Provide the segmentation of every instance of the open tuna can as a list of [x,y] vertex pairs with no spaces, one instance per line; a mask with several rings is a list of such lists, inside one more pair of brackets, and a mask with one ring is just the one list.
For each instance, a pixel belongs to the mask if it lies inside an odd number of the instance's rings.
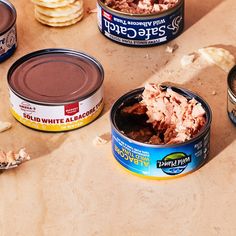
[[104,0],[98,0],[98,11],[97,15],[99,28],[102,34],[108,38],[118,43],[129,46],[150,46],[159,45],[168,42],[181,34],[184,28],[184,0],[168,0],[163,3],[156,2],[151,0],[145,1],[140,0],[138,1],[126,1]]
[[[113,154],[118,163],[131,173],[144,177],[155,179],[168,179],[183,176],[194,171],[204,164],[208,158],[210,143],[210,128],[212,117],[212,113],[208,104],[199,96],[185,89],[174,87],[161,86],[161,90],[167,93],[168,91],[174,94],[175,99],[167,96],[162,100],[167,103],[172,103],[173,99],[179,104],[179,98],[187,101],[190,110],[195,113],[197,118],[185,120],[187,127],[185,131],[188,138],[182,139],[183,135],[181,132],[176,134],[176,129],[183,129],[184,123],[174,127],[172,123],[166,124],[163,122],[151,122],[149,107],[143,104],[144,98],[144,88],[140,88],[132,91],[124,95],[117,100],[112,107],[110,115],[112,134],[112,148]],[[182,117],[189,113],[189,110],[182,112]],[[172,112],[171,120],[176,115],[176,111]],[[197,113],[200,107],[201,118]],[[160,102],[157,107],[162,107]],[[171,106],[165,106],[170,110]],[[191,128],[195,125],[196,129]],[[185,140],[179,142],[179,139]]]

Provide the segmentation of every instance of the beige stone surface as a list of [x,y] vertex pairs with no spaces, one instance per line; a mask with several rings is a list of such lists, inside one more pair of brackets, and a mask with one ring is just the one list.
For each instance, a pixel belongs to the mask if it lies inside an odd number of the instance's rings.
[[[180,62],[182,56],[196,51],[205,46],[220,45],[236,56],[236,7],[235,0],[216,0],[208,1],[186,0],[186,27],[184,33],[175,40],[159,47],[141,48],[130,48],[113,43],[100,34],[97,28],[95,14],[86,14],[81,22],[71,27],[60,29],[43,26],[34,19],[33,4],[28,0],[11,0],[18,12],[17,22],[19,45],[17,51],[11,58],[0,65],[0,120],[11,121],[13,128],[0,134],[0,148],[7,150],[15,150],[25,146],[33,159],[19,167],[0,174],[0,235],[6,236],[25,235],[65,236],[79,235],[84,236],[123,235],[132,236],[155,235],[181,236],[218,235],[236,236],[236,140],[236,129],[228,119],[226,111],[226,73],[216,66],[207,64],[201,58],[197,58],[192,64],[182,69]],[[112,103],[120,96],[131,89],[141,86],[148,81],[173,83],[195,91],[206,99],[212,107],[213,115],[211,138],[211,150],[209,162],[196,172],[182,178],[166,181],[155,181],[143,179],[132,175],[120,168],[112,156],[110,142],[104,145],[93,145],[94,138],[110,131],[109,112]],[[99,60],[105,68],[105,108],[102,114],[96,121],[85,127],[75,131],[55,134],[38,132],[27,128],[16,122],[10,114],[6,76],[10,66],[18,57],[35,50],[52,47],[70,48],[86,52]],[[166,46],[177,43],[179,47],[173,54],[166,52]],[[96,7],[95,0],[86,0],[84,9]]]

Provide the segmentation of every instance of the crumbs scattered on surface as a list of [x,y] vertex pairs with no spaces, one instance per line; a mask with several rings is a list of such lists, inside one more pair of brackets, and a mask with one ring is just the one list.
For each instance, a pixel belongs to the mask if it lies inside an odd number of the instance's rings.
[[151,58],[149,54],[147,54],[143,57],[146,59],[149,59],[150,61]]
[[97,135],[93,141],[93,144],[96,146],[104,145],[111,141],[111,134],[109,133],[105,133],[103,134],[98,136]]
[[168,53],[174,53],[174,51],[178,49],[179,46],[176,44],[175,44],[171,46],[167,46],[165,51]]
[[30,160],[30,156],[29,155],[25,150],[25,148],[21,148],[18,153],[16,153],[13,151],[11,151],[7,152],[7,153],[2,150],[0,150],[0,169],[8,169],[17,167],[20,164],[25,161]]

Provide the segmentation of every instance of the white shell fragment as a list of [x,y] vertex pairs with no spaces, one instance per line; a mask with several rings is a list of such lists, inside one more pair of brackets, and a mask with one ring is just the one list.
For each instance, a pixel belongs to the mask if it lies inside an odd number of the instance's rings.
[[25,160],[30,160],[30,156],[29,155],[25,150],[25,148],[21,148],[23,149],[20,149],[18,154],[20,159]]
[[30,160],[30,156],[29,155],[25,150],[25,148],[21,148],[18,153],[13,152],[15,151],[10,151],[6,153],[2,150],[0,150],[0,169],[8,169],[16,167],[20,164],[25,161]]
[[205,47],[207,48],[202,48],[198,50],[199,54],[208,62],[214,64],[215,64],[221,68],[223,70],[228,73],[235,64],[235,58],[229,51],[222,48],[212,47]]

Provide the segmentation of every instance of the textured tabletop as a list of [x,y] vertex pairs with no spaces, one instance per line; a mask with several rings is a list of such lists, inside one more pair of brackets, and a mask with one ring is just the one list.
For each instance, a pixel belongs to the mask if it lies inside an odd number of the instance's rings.
[[[18,48],[14,55],[0,65],[0,120],[10,121],[13,127],[8,131],[0,133],[0,148],[6,150],[16,150],[24,146],[33,158],[17,168],[0,173],[0,235],[7,236],[23,235],[68,236],[72,235],[91,236],[117,236],[124,235],[141,236],[145,235],[172,236],[226,235],[231,236],[236,235],[236,140],[236,129],[229,120],[226,112],[227,96],[227,74],[217,66],[208,64],[199,57],[189,66],[182,68],[180,61],[184,55],[196,52],[199,48],[215,45],[227,49],[236,57],[236,7],[235,0],[216,0],[208,1],[186,0],[185,13],[185,31],[177,39],[161,46],[145,48],[131,48],[116,44],[107,39],[99,32],[96,21],[96,14],[86,13],[82,21],[73,26],[59,29],[42,25],[35,20],[33,6],[29,0],[11,0],[17,10]],[[147,82],[166,82],[189,89],[199,94],[210,104],[213,114],[210,159],[204,166],[195,172],[182,178],[165,181],[148,180],[134,176],[119,167],[112,155],[110,142],[99,146],[93,145],[93,140],[98,136],[110,132],[109,112],[112,104],[119,97],[132,89],[142,86]],[[21,125],[10,114],[6,76],[9,68],[16,59],[28,53],[39,49],[56,48],[69,48],[85,52],[97,58],[103,66],[105,71],[104,89],[105,93],[105,107],[100,117],[89,125],[74,131],[54,134],[35,131]],[[97,7],[95,0],[86,0],[84,5],[85,9]],[[178,44],[178,49],[173,53],[166,52],[166,45]]]

